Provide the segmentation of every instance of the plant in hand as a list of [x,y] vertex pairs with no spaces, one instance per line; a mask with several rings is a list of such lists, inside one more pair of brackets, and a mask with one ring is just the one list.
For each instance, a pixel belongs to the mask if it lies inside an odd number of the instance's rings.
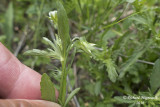
[[[60,72],[60,84],[59,95],[58,100],[56,100],[55,91],[55,87],[54,85],[47,74],[45,72],[42,76],[41,81],[41,91],[42,99],[50,101],[57,102],[62,106],[65,107],[68,103],[73,97],[80,89],[81,88],[77,88],[71,92],[68,96],[66,96],[67,94],[66,89],[67,91],[67,75],[74,59],[75,54],[77,49],[80,49],[89,54],[91,54],[91,50],[95,49],[93,48],[94,44],[89,43],[84,40],[81,38],[75,38],[72,40],[70,39],[69,30],[69,24],[66,12],[63,6],[60,1],[56,0],[55,2],[55,6],[56,10],[54,11],[49,12],[49,18],[53,23],[58,30],[58,34],[56,34],[56,38],[53,42],[48,39],[49,38],[43,37],[44,43],[50,47],[45,50],[41,50],[37,49],[29,50],[24,54],[28,55],[32,55],[41,56],[53,59],[56,59],[60,61],[61,63],[61,69],[57,72]],[[67,64],[69,53],[72,49],[73,51],[73,56],[71,60],[72,60],[70,64]]]

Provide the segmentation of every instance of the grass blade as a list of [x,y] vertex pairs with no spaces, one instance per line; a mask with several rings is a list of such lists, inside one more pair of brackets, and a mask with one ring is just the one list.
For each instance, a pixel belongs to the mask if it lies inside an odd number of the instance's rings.
[[73,97],[80,89],[81,88],[77,88],[71,92],[68,97],[64,105],[64,107],[68,104],[68,103]]

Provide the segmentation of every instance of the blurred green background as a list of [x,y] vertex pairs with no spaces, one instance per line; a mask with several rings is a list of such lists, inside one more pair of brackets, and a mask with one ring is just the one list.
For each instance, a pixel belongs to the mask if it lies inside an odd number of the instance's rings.
[[[150,91],[150,76],[153,70],[155,63],[154,63],[160,56],[160,6],[160,0],[60,0],[63,4],[66,10],[69,19],[70,29],[70,34],[71,38],[76,37],[85,37],[87,41],[96,44],[97,50],[101,50],[101,60],[94,60],[85,53],[77,53],[71,71],[69,73],[70,81],[72,88],[81,87],[80,91],[76,96],[81,107],[135,107],[141,106],[152,107],[158,107],[158,101],[146,101],[143,105],[137,104],[136,100],[132,101],[123,99],[122,96],[126,95],[141,96],[154,96],[156,92],[154,93]],[[60,63],[56,60],[52,60],[41,57],[26,56],[22,54],[27,50],[36,48],[41,49],[48,48],[42,44],[42,37],[47,37],[51,40],[53,40],[57,31],[48,18],[48,13],[53,10],[54,0],[0,0],[0,41],[23,63],[40,73],[47,72],[56,84],[56,78],[53,72],[54,72],[55,68],[60,66]],[[111,82],[108,76],[108,66],[105,62],[106,58],[111,58],[119,75],[118,79],[115,83]],[[78,107],[73,99],[68,106],[72,107]],[[159,78],[160,75],[156,75],[158,76],[153,78]]]

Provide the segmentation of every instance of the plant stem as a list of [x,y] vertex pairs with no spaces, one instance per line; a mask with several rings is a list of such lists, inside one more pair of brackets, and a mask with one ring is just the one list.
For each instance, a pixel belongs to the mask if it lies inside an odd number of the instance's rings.
[[66,84],[67,80],[66,82],[67,75],[66,64],[66,57],[64,57],[64,61],[61,62],[62,66],[62,75],[60,85],[60,100],[62,104],[62,107],[65,103],[66,93]]

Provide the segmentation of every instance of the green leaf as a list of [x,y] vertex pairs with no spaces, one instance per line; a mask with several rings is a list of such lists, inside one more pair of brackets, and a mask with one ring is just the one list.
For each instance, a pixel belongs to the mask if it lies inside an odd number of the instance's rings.
[[10,2],[7,10],[5,14],[5,18],[4,27],[3,25],[4,32],[7,37],[6,41],[7,39],[7,45],[10,47],[13,35],[14,34],[13,29],[13,16],[14,18],[13,9],[14,11],[13,7],[13,3],[11,2]]
[[120,96],[115,96],[114,98],[117,102],[118,103],[136,103],[137,101],[132,99],[128,99],[127,96],[122,97]]
[[46,45],[50,45],[54,50],[55,48],[55,46],[52,41],[51,42],[48,38],[44,37],[43,36],[43,40]]
[[63,60],[63,58],[61,54],[61,52],[59,48],[58,49],[56,44],[55,47],[55,51],[49,48],[48,47],[47,51],[37,49],[29,50],[24,53],[24,55],[28,55],[39,56],[47,58],[57,59],[61,61]]
[[120,76],[118,77],[123,78],[127,71],[138,59],[138,58],[142,56],[144,52],[146,52],[148,48],[151,44],[152,42],[152,40],[147,40],[141,45],[143,46],[141,46],[136,49],[135,50],[131,56],[126,62],[121,65],[120,74]]
[[45,72],[42,76],[40,86],[41,84],[41,98],[44,100],[55,102],[56,100],[55,92],[55,88],[51,80],[50,79],[50,78]]
[[116,60],[119,54],[120,52],[121,54],[122,49],[123,51],[125,47],[129,40],[130,36],[131,36],[133,35],[129,34],[129,32],[125,32],[127,33],[124,33],[124,35],[120,37],[116,40],[114,46],[113,44],[112,51],[113,51],[112,55],[114,62]]
[[65,60],[64,59],[62,53],[63,53],[62,50],[62,46],[61,39],[57,36],[59,35],[56,35],[56,39],[54,39],[54,43],[47,38],[43,37],[43,39],[44,43],[52,47],[52,49],[46,49],[49,51],[49,55],[48,56],[52,57],[54,59],[59,59],[61,61]]
[[95,91],[94,89],[95,93],[96,96],[99,95],[99,94],[101,90],[101,81],[97,81],[95,85]]
[[77,88],[71,92],[68,97],[64,105],[64,107],[68,104],[69,101],[73,98],[76,93],[79,93],[77,92],[81,89],[79,88]]
[[160,86],[160,78],[159,80],[160,74],[160,59],[158,59],[155,63],[154,68],[153,66],[153,71],[150,77],[150,81],[151,91],[154,93]]
[[44,51],[45,50],[34,49],[33,50],[29,50],[24,53],[24,55],[28,55],[41,56],[48,56],[48,52]]
[[75,0],[64,0],[66,1],[62,2],[67,13],[69,13],[77,6],[76,2],[78,1]]
[[64,52],[67,48],[70,42],[69,27],[69,21],[65,10],[62,4],[62,3],[57,0],[56,0],[55,4],[55,8],[56,6],[58,13],[57,11],[58,19],[58,34],[60,37],[62,41],[63,47]]
[[115,66],[112,60],[110,59],[108,59],[103,62],[106,64],[109,77],[112,82],[116,82],[116,80],[118,76],[117,72],[116,71]]
[[112,51],[118,50],[120,48],[124,47],[126,43],[129,39],[130,36],[132,36],[128,33],[130,32],[125,32],[124,35],[120,36],[115,42],[115,43],[112,48]]

